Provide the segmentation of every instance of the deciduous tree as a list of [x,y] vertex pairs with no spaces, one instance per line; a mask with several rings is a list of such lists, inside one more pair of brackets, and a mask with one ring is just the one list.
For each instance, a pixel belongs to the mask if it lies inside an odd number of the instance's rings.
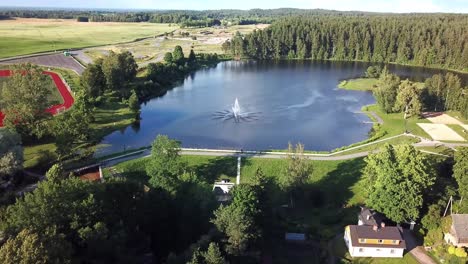
[[13,67],[13,75],[9,77],[0,92],[0,106],[5,114],[4,124],[8,127],[14,129],[24,137],[27,136],[35,136],[40,138],[48,133],[48,128],[46,121],[51,118],[51,114],[45,111],[49,107],[51,103],[48,97],[51,92],[48,87],[49,81],[47,80],[48,76],[43,74],[41,69],[37,66],[30,64],[23,64]]
[[170,139],[164,135],[158,135],[152,145],[151,157],[147,165],[146,170],[147,173],[150,178],[149,183],[154,187],[161,188],[171,193],[175,193],[179,182],[179,177],[183,172],[185,168],[185,164],[180,160],[180,142]]
[[420,216],[420,211],[424,203],[424,199],[435,181],[435,172],[433,167],[427,157],[410,145],[403,145],[397,146],[385,145],[383,149],[378,153],[372,154],[365,159],[366,163],[363,174],[367,188],[367,195],[366,204],[371,207],[383,213],[390,219],[398,223],[411,220],[417,220]]
[[408,114],[411,116],[417,116],[421,113],[422,105],[420,96],[422,91],[417,87],[415,83],[408,81],[410,80],[405,80],[400,84],[394,108],[395,111],[404,111],[405,119]]
[[5,176],[11,176],[23,168],[23,148],[21,144],[21,139],[20,135],[9,129],[5,128],[6,129],[0,129],[0,177]]

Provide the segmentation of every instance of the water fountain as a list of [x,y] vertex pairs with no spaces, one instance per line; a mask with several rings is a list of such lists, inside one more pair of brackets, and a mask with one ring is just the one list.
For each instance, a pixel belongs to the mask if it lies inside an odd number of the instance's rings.
[[213,118],[214,119],[220,119],[224,121],[227,121],[233,119],[237,123],[243,121],[247,122],[251,121],[258,120],[259,114],[261,113],[257,112],[249,112],[245,111],[241,108],[239,103],[238,98],[235,98],[234,104],[231,107],[231,109],[228,109],[214,113]]

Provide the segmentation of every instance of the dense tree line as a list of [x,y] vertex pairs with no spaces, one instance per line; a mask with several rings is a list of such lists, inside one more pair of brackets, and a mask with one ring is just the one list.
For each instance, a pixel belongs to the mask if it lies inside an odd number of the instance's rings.
[[90,21],[99,22],[138,22],[171,23],[184,24],[187,26],[192,23],[195,27],[197,23],[207,23],[213,25],[209,22],[224,21],[226,24],[241,25],[263,23],[271,23],[281,18],[295,16],[372,16],[376,13],[352,11],[339,11],[316,9],[298,9],[290,8],[268,9],[234,10],[205,10],[201,11],[189,10],[128,11],[124,10],[120,11],[112,10],[98,10],[94,11],[86,10],[51,10],[6,8],[0,11],[0,16],[5,18],[12,17],[39,18],[51,18],[74,19],[80,17],[89,17]]
[[[440,74],[434,75],[426,80],[423,86],[418,85],[408,80],[400,80],[399,76],[391,73],[385,68],[381,71],[377,84],[373,89],[373,93],[380,108],[387,113],[400,112],[413,116],[418,116],[423,110],[428,111],[445,111],[450,110],[459,111],[464,118],[468,118],[468,88],[462,85],[462,82],[459,76],[453,73],[449,72],[444,75]],[[366,75],[371,69],[374,78],[378,74],[373,72],[376,70],[370,66]]]
[[431,66],[463,70],[468,68],[468,32],[464,29],[468,28],[468,15],[447,15],[435,14],[429,15],[409,14],[398,15],[340,16],[332,16],[292,17],[279,20],[266,29],[255,31],[245,36],[237,34],[235,38],[223,45],[224,50],[229,51],[234,55],[240,57],[249,57],[259,59],[275,59],[290,58],[324,60],[387,62],[425,66]]

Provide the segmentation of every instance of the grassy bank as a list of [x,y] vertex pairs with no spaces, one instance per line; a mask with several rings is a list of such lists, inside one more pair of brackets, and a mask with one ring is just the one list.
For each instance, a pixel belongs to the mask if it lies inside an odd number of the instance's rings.
[[[195,173],[197,175],[206,181],[211,183],[223,179],[230,179],[232,183],[235,182],[237,171],[237,159],[233,157],[196,156],[185,155],[181,158],[188,166],[188,171]],[[149,158],[140,158],[138,159],[132,160],[121,163],[113,167],[115,172],[119,173],[127,178],[141,183],[146,184],[149,178],[146,174],[145,169]],[[104,173],[107,178],[111,175],[111,169],[105,167]]]
[[10,20],[4,20],[0,21],[0,49],[1,51],[0,58],[29,54],[40,52],[84,47],[116,43],[126,42],[145,37],[150,37],[175,30],[179,26],[175,25],[148,23],[113,23],[115,22],[103,23],[90,22],[84,23],[76,22],[76,20],[60,19],[44,19],[22,18],[17,18]]
[[356,78],[358,79],[342,80],[338,86],[340,88],[347,90],[353,90],[368,91],[372,91],[377,84],[378,79],[374,78]]

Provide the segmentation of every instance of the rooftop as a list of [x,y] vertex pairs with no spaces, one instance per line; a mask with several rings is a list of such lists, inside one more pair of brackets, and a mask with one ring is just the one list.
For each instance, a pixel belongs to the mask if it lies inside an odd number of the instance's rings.
[[468,239],[468,214],[452,214],[452,223],[455,234],[458,238],[459,239]]
[[[353,246],[366,247],[374,247],[376,246],[386,248],[406,248],[406,244],[403,238],[401,229],[397,227],[393,226],[388,226],[380,228],[375,231],[372,226],[368,226],[364,225],[360,226],[356,225],[350,225],[349,228],[352,242]],[[368,239],[389,240],[393,240],[402,241],[398,244],[378,244],[360,243],[358,239]]]

